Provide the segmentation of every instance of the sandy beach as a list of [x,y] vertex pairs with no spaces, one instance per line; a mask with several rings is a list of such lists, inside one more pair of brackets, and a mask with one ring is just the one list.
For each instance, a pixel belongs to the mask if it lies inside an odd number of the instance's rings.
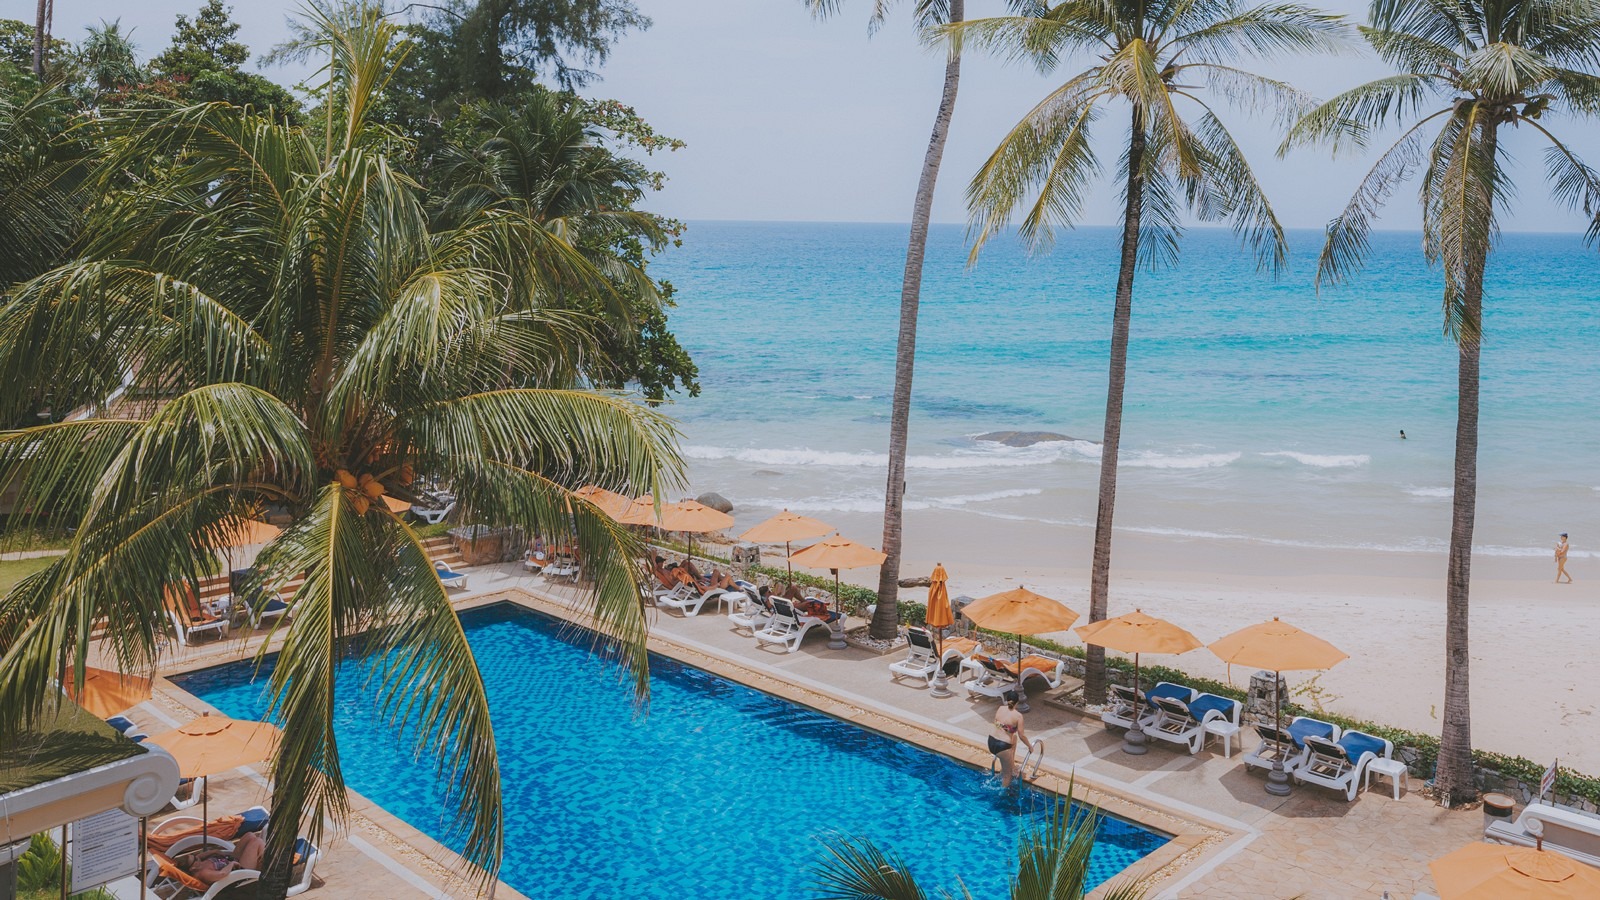
[[[1132,534],[1117,536],[1113,559],[1111,615],[1140,608],[1183,625],[1208,643],[1238,628],[1277,616],[1329,640],[1349,654],[1350,659],[1316,678],[1321,703],[1341,713],[1425,732],[1437,731],[1443,694],[1444,556],[1435,554],[1327,550]],[[1546,761],[1559,756],[1562,764],[1590,774],[1600,772],[1600,750],[1590,740],[1600,699],[1600,681],[1593,678],[1593,651],[1600,639],[1600,599],[1578,564],[1573,585],[1554,585],[1552,562],[1530,558],[1482,557],[1474,565],[1472,633],[1473,734],[1475,747]],[[976,597],[1023,584],[1086,615],[1092,532],[1086,528],[1046,528],[936,510],[908,514],[903,577],[925,574],[938,561],[950,571],[952,592]],[[1203,648],[1179,657],[1150,657],[1196,674],[1228,679],[1228,668]],[[834,518],[846,534],[875,543],[882,530],[873,516],[846,516]],[[1288,674],[1291,689],[1307,684],[1317,673]],[[869,584],[875,572],[843,573],[855,583]],[[902,589],[903,600],[922,600],[926,589]],[[1235,668],[1230,679],[1242,686],[1252,673]],[[742,516],[733,532],[756,522],[753,514]],[[1076,635],[1048,636],[1077,645]]]

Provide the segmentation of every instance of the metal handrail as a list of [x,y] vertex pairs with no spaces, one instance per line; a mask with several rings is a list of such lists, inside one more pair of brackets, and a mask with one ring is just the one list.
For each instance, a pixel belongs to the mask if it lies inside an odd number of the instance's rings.
[[[1044,758],[1044,741],[1040,739],[1033,742],[1017,769],[1019,776],[1026,780],[1030,781],[1037,777]],[[991,754],[991,763],[989,771],[991,775],[997,774],[999,770],[999,757]],[[1032,773],[1027,770],[1031,760],[1033,766]]]

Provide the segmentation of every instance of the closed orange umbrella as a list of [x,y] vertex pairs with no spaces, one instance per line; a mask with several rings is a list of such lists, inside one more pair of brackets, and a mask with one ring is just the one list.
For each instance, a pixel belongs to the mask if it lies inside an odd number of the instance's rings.
[[1020,587],[988,596],[966,606],[962,614],[983,628],[1016,634],[1018,643],[1017,690],[1020,710],[1027,711],[1028,706],[1021,679],[1022,635],[1032,635],[1067,630],[1077,619],[1079,615],[1057,601]]
[[1560,854],[1532,848],[1478,842],[1466,846],[1430,863],[1429,867],[1441,900],[1556,900],[1600,897],[1600,870],[1579,863]]
[[120,714],[150,698],[152,694],[151,679],[86,666],[84,673],[84,682],[81,690],[74,688],[72,678],[67,679],[68,694],[74,702],[97,717],[106,718]]
[[1147,615],[1137,610],[1123,616],[1091,623],[1076,629],[1077,634],[1086,643],[1133,654],[1135,661],[1135,699],[1133,713],[1133,724],[1126,734],[1123,751],[1136,756],[1147,752],[1144,733],[1139,721],[1138,695],[1140,654],[1144,652],[1178,654],[1200,647],[1202,643],[1192,634],[1168,621]]
[[[1271,670],[1275,673],[1275,691],[1282,671],[1328,669],[1349,657],[1325,640],[1309,634],[1275,617],[1270,621],[1247,627],[1228,635],[1208,646],[1223,662]],[[1281,759],[1275,759],[1267,778],[1266,791],[1277,796],[1286,796],[1292,792],[1292,786]],[[1281,732],[1281,702],[1275,702],[1276,725]]]
[[953,695],[948,689],[943,666],[943,646],[944,630],[953,624],[954,620],[950,602],[948,586],[948,575],[942,564],[937,564],[929,577],[930,585],[926,611],[926,625],[935,629],[938,636],[937,649],[937,662],[938,666],[930,691],[931,696],[946,697]]
[[740,537],[744,540],[761,543],[781,541],[785,543],[786,558],[788,562],[789,584],[793,584],[792,559],[791,541],[824,536],[835,530],[833,526],[816,519],[797,514],[784,509],[781,513],[745,531]]
[[[232,719],[226,716],[204,713],[199,717],[176,729],[149,737],[146,741],[168,751],[177,762],[181,775],[190,778],[206,777],[267,760],[274,751],[280,732],[272,724]],[[207,821],[208,791],[202,790],[202,822]]]

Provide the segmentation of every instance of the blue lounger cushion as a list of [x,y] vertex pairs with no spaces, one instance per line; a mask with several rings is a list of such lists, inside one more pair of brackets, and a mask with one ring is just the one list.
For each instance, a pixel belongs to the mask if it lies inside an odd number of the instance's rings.
[[1211,694],[1203,693],[1188,704],[1189,713],[1198,721],[1203,721],[1206,715],[1213,710],[1219,712],[1224,719],[1232,721],[1234,709],[1238,705],[1236,701]]
[[1193,695],[1193,689],[1185,686],[1162,682],[1148,692],[1146,697],[1152,702],[1159,697],[1165,697],[1185,702]]
[[1312,719],[1301,719],[1290,724],[1287,730],[1298,746],[1304,746],[1304,739],[1309,736],[1327,739],[1335,732],[1332,724]]
[[1358,762],[1364,753],[1371,751],[1376,757],[1383,757],[1386,747],[1385,741],[1370,735],[1355,731],[1351,731],[1344,734],[1337,742],[1345,751],[1351,761]]

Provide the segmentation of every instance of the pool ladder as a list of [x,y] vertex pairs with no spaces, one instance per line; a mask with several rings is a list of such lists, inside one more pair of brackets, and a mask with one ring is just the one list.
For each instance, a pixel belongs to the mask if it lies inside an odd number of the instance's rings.
[[[1017,770],[1019,776],[1025,780],[1031,781],[1037,777],[1044,758],[1044,741],[1040,739],[1033,742]],[[990,775],[996,775],[999,771],[999,756],[991,756]],[[1029,767],[1031,761],[1032,767],[1031,773]]]

